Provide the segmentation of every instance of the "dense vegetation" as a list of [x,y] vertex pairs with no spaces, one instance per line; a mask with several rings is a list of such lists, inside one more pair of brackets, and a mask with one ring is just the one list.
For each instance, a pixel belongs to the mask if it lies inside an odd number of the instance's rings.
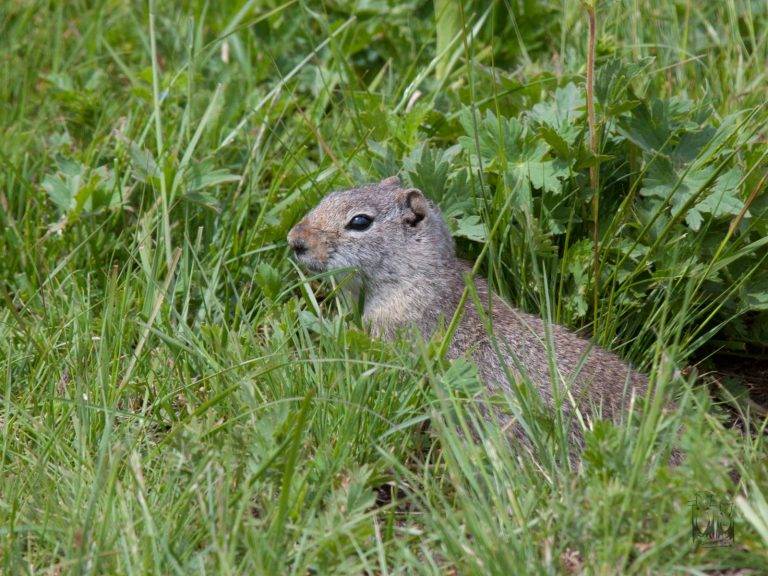
[[[764,1],[620,0],[597,2],[595,89],[587,93],[588,5],[574,1],[276,1],[166,2],[15,0],[0,6],[0,572],[9,574],[370,573],[711,573],[728,567],[760,575],[768,565],[768,473],[765,388],[737,375],[758,373],[768,351],[768,109],[768,6]],[[335,278],[309,278],[289,260],[284,238],[291,225],[326,192],[398,173],[438,202],[448,216],[460,249],[510,302],[583,331],[649,372],[659,394],[624,425],[595,422],[587,432],[583,464],[572,471],[556,414],[523,413],[542,432],[533,455],[514,454],[493,424],[482,424],[479,442],[460,432],[480,417],[471,399],[479,388],[472,364],[440,359],[440,341],[380,343],[361,330],[358,312],[338,297]],[[734,505],[735,546],[702,548],[691,539],[690,501],[709,492]],[[674,442],[688,454],[682,466],[671,468],[663,455]],[[660,410],[663,395],[678,399],[674,414]],[[594,102],[593,136],[586,115],[588,101]]]

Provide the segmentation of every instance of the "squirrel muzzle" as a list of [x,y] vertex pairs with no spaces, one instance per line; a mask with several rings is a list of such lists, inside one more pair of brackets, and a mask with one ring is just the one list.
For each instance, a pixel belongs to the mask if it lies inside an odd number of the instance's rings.
[[292,250],[296,260],[308,269],[317,272],[325,270],[328,250],[325,247],[321,239],[314,235],[304,219],[294,226],[290,231],[287,237],[288,245]]

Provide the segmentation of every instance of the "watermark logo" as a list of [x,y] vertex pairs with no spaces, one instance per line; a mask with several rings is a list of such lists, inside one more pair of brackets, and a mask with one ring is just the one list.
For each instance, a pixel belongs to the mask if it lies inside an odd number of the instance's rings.
[[724,547],[733,545],[735,528],[732,502],[727,498],[721,497],[711,493],[698,494],[690,504],[691,508],[691,535],[695,545],[705,547]]

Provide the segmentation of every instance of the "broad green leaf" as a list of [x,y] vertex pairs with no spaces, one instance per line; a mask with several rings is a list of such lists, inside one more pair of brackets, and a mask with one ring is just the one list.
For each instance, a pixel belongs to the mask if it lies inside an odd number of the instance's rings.
[[541,132],[546,141],[555,148],[560,156],[567,156],[570,148],[584,127],[576,121],[583,115],[584,99],[580,90],[574,83],[570,83],[564,87],[556,90],[553,99],[536,104],[530,114],[530,118],[541,125]]
[[681,166],[686,165],[698,158],[702,150],[705,146],[711,142],[717,131],[709,125],[699,130],[684,133],[672,152],[671,157],[675,165]]
[[595,81],[595,96],[598,103],[602,108],[603,113],[608,116],[617,116],[638,106],[640,102],[627,93],[633,79],[642,75],[647,68],[652,64],[654,58],[642,58],[636,61],[629,61],[616,57],[612,57],[601,63],[597,69]]
[[[568,176],[567,163],[550,159],[550,149],[547,143],[526,132],[522,123],[518,119],[498,117],[488,110],[485,117],[479,124],[477,138],[469,135],[460,138],[461,146],[473,156],[477,156],[478,147],[486,168],[502,174],[509,189],[520,196],[518,204],[521,208],[530,207],[531,203],[530,193],[524,190],[529,186],[553,194],[560,194],[562,190],[562,180]],[[461,121],[466,131],[471,134],[474,128],[470,114],[465,112]],[[574,97],[573,92],[569,90],[560,95],[565,107]],[[557,121],[557,113],[550,110],[542,114],[552,114],[550,120]],[[561,113],[562,118],[567,117],[567,110]]]
[[768,277],[756,278],[744,285],[740,291],[740,298],[749,311],[768,311]]
[[452,161],[461,149],[458,145],[444,150],[434,150],[426,143],[414,149],[413,155],[405,160],[405,166],[413,185],[421,190],[429,197],[436,200],[441,199],[445,193]]
[[74,206],[74,199],[79,183],[63,176],[59,173],[55,174],[50,174],[45,176],[42,182],[42,186],[50,198],[62,213],[68,213]]
[[562,182],[568,175],[568,171],[566,165],[562,162],[549,160],[547,161],[533,161],[527,162],[528,177],[534,188],[557,194],[562,193]]
[[151,152],[145,148],[142,148],[132,141],[128,141],[127,144],[133,170],[133,175],[136,180],[143,183],[148,183],[154,179],[158,178],[160,174],[159,169]]
[[699,212],[711,214],[715,218],[719,217],[739,214],[744,206],[743,202],[738,196],[742,174],[739,168],[734,167],[727,172],[721,175],[716,181],[712,191],[707,197],[696,205],[694,209]]
[[574,292],[567,302],[567,306],[575,318],[581,318],[585,316],[588,310],[588,295],[587,291],[590,285],[589,278],[593,257],[593,242],[588,239],[583,239],[570,246],[566,254],[568,272],[573,279]]
[[478,215],[472,214],[463,217],[457,220],[457,227],[454,233],[455,236],[467,238],[467,239],[478,242],[486,242],[488,229],[485,224]]
[[671,135],[668,116],[663,113],[663,105],[655,101],[651,104],[645,102],[633,109],[630,116],[621,120],[618,126],[618,131],[625,137],[646,152],[656,152],[668,148],[668,142]]
[[483,389],[478,377],[476,365],[462,358],[458,358],[452,362],[448,369],[443,374],[441,380],[442,385],[448,390],[469,397],[473,397]]
[[485,118],[477,118],[477,138],[475,138],[475,124],[472,119],[472,111],[466,108],[460,115],[460,121],[467,135],[459,138],[460,145],[471,155],[480,157],[484,164],[490,164],[495,160],[499,166],[503,166],[510,161],[519,159],[522,151],[520,147],[523,140],[523,126],[520,121],[515,118],[496,117],[491,110],[487,111]]
[[714,166],[706,166],[700,169],[692,168],[683,171],[675,170],[670,161],[665,158],[658,158],[648,167],[641,191],[641,195],[667,199],[671,202],[673,216],[686,207],[694,197],[703,197],[685,213],[685,221],[692,230],[699,230],[704,221],[703,214],[708,214],[715,218],[739,213],[743,206],[742,200],[737,196],[742,173],[738,168],[733,168],[719,177],[715,182],[710,193],[705,196],[706,189],[716,172]]
[[78,214],[84,211],[90,212],[105,208],[112,208],[118,206],[121,200],[116,190],[114,174],[105,166],[90,170],[85,166],[77,162],[64,158],[59,158],[57,162],[58,168],[57,172],[45,176],[42,182],[42,186],[61,213],[67,215]]

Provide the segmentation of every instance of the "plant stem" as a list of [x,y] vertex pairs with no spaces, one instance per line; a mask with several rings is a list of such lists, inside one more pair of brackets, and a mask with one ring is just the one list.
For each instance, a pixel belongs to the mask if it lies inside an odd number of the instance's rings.
[[159,178],[161,191],[162,221],[161,225],[166,254],[166,262],[169,269],[172,261],[172,243],[170,231],[169,203],[168,198],[165,165],[161,106],[159,62],[156,43],[155,14],[155,7],[154,0],[149,1],[149,25],[152,66],[152,80],[153,108],[155,124],[157,155],[157,160],[159,168]]
[[589,24],[586,81],[586,92],[587,116],[590,140],[590,149],[595,158],[590,168],[590,185],[593,191],[592,204],[593,232],[593,313],[594,324],[592,333],[597,334],[598,307],[600,285],[599,280],[600,265],[599,256],[599,164],[597,159],[598,153],[598,136],[596,126],[594,103],[594,79],[596,32],[596,16],[594,4],[590,2],[584,2]]

